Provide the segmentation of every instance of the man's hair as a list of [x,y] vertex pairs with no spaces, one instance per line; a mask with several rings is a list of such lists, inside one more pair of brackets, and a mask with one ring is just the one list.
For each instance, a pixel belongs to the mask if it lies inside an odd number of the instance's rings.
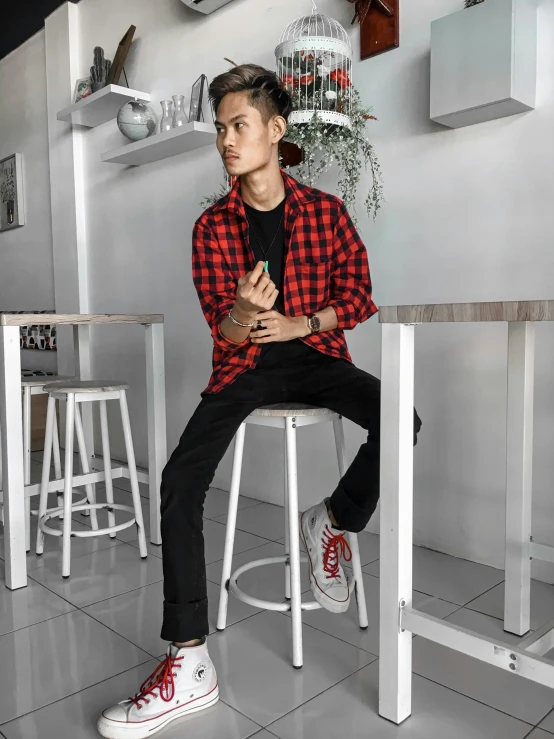
[[286,121],[292,110],[292,100],[289,93],[274,72],[254,64],[243,64],[217,76],[209,86],[209,97],[216,115],[221,101],[228,93],[249,91],[249,101],[251,106],[259,110],[263,121],[267,123],[273,115],[281,115]]

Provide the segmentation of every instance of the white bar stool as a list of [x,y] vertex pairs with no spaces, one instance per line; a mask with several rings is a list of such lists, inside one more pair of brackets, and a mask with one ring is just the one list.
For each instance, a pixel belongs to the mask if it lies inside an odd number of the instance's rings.
[[[71,537],[89,537],[109,534],[112,539],[117,532],[136,524],[141,559],[147,558],[147,550],[134,451],[126,396],[127,384],[89,381],[71,381],[67,383],[58,383],[47,388],[49,395],[40,498],[36,550],[37,555],[43,554],[44,533],[62,537],[62,578],[70,577]],[[91,483],[85,486],[88,502],[72,504],[73,478],[73,446],[75,429],[84,475],[90,472],[79,405],[86,402],[99,402],[103,457],[107,465],[105,469],[106,503],[96,503]],[[133,506],[114,503],[110,461],[111,457],[106,404],[108,400],[119,400],[132,492]],[[55,401],[66,399],[65,466],[63,501],[63,508],[47,509],[47,502],[53,434],[55,426]],[[73,511],[90,511],[92,527],[91,531],[73,531],[71,515]],[[99,530],[96,515],[97,509],[107,509],[109,526]],[[121,510],[133,514],[130,520],[116,525],[114,510]],[[46,522],[63,512],[63,526],[61,530],[49,527]]]
[[[73,379],[73,378],[51,375],[39,377],[30,377],[22,376],[21,383],[23,398],[23,438],[24,460],[24,486],[31,485],[31,434],[32,422],[31,411],[33,395],[47,394],[44,385]],[[31,502],[30,497],[26,497],[25,502],[26,528],[26,551],[30,552],[31,546],[30,540]],[[61,476],[60,456],[57,426],[54,435],[54,463],[57,476]],[[0,505],[0,520],[3,524],[3,505]],[[0,454],[0,483],[2,475],[2,460]],[[61,500],[61,493],[59,499]]]
[[[300,561],[307,562],[307,555],[300,555],[297,474],[296,427],[333,422],[340,477],[344,475],[347,467],[342,416],[328,409],[297,403],[280,403],[259,408],[247,417],[236,433],[233,465],[218,615],[217,630],[224,631],[226,624],[229,591],[240,600],[258,608],[291,613],[293,640],[293,666],[299,670],[303,664],[302,635],[302,610],[315,610],[322,607],[317,601],[301,602]],[[231,573],[245,435],[247,424],[267,426],[283,429],[285,437],[285,480],[284,491],[286,530],[285,555],[251,561]],[[239,588],[237,580],[245,572],[253,568],[274,563],[285,563],[285,588],[286,602],[267,601],[250,596]],[[348,537],[351,550],[353,575],[351,581],[356,596],[360,628],[367,629],[368,622],[357,535],[349,532]]]

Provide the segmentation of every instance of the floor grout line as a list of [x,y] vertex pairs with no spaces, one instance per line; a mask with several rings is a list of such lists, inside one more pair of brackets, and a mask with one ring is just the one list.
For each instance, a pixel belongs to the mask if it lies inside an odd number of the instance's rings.
[[485,591],[479,595],[473,598],[466,603],[465,602],[464,607],[479,613],[483,613],[483,615],[490,615],[485,613],[484,613],[475,609],[469,608],[469,605],[486,594],[490,592],[504,583],[505,583],[504,578],[503,580]]
[[270,730],[271,726],[297,710],[308,704],[315,699],[320,697],[330,690],[334,689],[337,686],[363,670],[375,664],[378,660],[378,659],[362,667],[355,670],[351,673],[343,678],[342,678],[332,685],[302,703],[301,705],[297,706],[263,727],[265,729],[269,731],[273,734]]
[[[303,622],[302,624],[303,628],[306,627],[313,629],[318,632],[324,634],[330,638],[335,639],[340,642],[367,654],[372,656],[376,659],[378,659],[378,655],[364,648],[347,641],[333,634],[330,634],[322,629],[310,624]],[[291,618],[286,614],[289,612],[274,611],[277,613],[287,618]]]
[[76,691],[56,700],[15,717],[4,723],[0,726],[5,726],[12,722],[34,713],[50,706],[77,695],[87,690],[107,681],[124,674],[145,664],[154,658],[150,658],[107,678],[102,679],[97,682],[85,687],[80,690]]

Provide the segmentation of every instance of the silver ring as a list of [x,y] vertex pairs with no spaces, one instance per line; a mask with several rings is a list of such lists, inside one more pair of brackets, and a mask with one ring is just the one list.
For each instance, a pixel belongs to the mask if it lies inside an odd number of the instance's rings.
[[260,320],[258,320],[257,323],[257,330],[264,330],[266,327],[262,325],[262,321]]

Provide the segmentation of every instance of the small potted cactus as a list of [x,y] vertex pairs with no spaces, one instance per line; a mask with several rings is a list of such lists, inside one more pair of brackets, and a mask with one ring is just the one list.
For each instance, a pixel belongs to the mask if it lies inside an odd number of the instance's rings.
[[94,48],[94,61],[93,65],[90,69],[91,77],[91,87],[93,93],[98,91],[106,85],[112,62],[109,60],[104,58],[104,50],[98,46]]

